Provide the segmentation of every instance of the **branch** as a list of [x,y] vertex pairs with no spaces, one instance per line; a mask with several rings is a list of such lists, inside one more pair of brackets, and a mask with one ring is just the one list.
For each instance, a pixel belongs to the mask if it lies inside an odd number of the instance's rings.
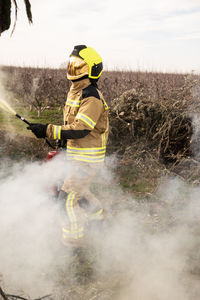
[[[9,294],[5,294],[1,287],[0,288],[0,296],[2,296],[3,300],[9,300],[9,298],[11,298],[23,300],[27,300],[29,299],[20,296]],[[33,300],[41,300],[51,296],[51,294],[47,295]]]
[[[24,300],[28,300],[29,299],[19,296],[15,295],[7,294],[8,297],[12,297],[12,298]],[[8,298],[7,297],[7,299],[8,299]]]
[[4,300],[9,300],[7,296],[3,291],[0,286],[0,294]]

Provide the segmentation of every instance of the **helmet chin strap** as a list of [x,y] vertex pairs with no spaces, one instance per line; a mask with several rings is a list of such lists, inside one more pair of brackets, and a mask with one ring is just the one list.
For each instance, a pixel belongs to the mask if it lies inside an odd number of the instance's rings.
[[88,78],[88,75],[84,75],[83,77],[73,80],[70,81],[75,82]]
[[80,78],[75,80],[71,80],[72,82],[76,82],[80,81],[84,79],[88,79],[87,78],[90,80],[91,84],[92,85],[97,88],[98,88],[97,83],[99,78],[97,79],[92,79],[87,76],[89,75],[86,75]]
[[99,79],[100,78],[96,79],[91,79],[89,78],[91,83],[94,87],[98,88],[97,83]]

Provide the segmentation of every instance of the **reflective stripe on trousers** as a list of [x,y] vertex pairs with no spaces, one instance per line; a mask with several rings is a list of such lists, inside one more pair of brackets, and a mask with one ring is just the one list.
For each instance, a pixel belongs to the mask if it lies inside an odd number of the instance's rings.
[[80,216],[75,215],[77,214],[76,210],[78,210],[74,208],[74,203],[75,197],[77,193],[73,192],[70,192],[66,200],[66,210],[68,221],[68,226],[65,226],[62,228],[63,236],[64,239],[72,239],[76,240],[83,237],[84,235],[84,230],[83,226],[80,226],[79,218]]
[[[62,236],[63,244],[67,245],[77,245],[83,242],[90,221],[103,219],[103,211],[101,201],[91,192],[90,187],[91,183],[94,179],[100,169],[99,167],[93,167],[89,164],[82,163],[78,162],[73,162],[71,166],[72,170],[69,177],[65,179],[62,189],[64,196],[59,203],[63,203],[62,210],[64,213],[63,217]],[[83,149],[87,151],[92,149]]]
[[[68,221],[68,226],[63,226],[62,231],[62,235],[64,240],[69,239],[76,240],[82,238],[84,235],[84,230],[85,230],[84,226],[80,224],[80,211],[79,213],[78,211],[79,207],[78,204],[75,208],[74,205],[74,200],[77,193],[73,192],[70,192],[66,200],[66,210]],[[100,210],[96,212],[91,214],[86,217],[86,213],[85,216],[88,221],[95,220],[102,220],[103,218],[103,209],[100,209]],[[77,211],[78,213],[78,215],[77,216]]]

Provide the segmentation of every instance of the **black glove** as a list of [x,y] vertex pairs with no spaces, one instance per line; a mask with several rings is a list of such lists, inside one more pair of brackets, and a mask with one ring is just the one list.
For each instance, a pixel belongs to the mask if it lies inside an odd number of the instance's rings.
[[39,123],[31,123],[30,126],[27,127],[27,129],[32,131],[38,139],[39,138],[45,138],[46,136],[46,131],[48,124],[44,125]]

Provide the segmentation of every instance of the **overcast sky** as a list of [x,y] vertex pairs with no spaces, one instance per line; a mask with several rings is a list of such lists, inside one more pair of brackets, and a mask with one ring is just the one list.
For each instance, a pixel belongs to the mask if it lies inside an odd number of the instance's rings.
[[48,67],[58,67],[66,61],[75,44],[84,44],[95,48],[103,58],[104,66],[108,69],[135,69],[158,71],[173,71],[177,72],[192,71],[200,72],[200,0],[96,0],[30,0],[32,4],[33,24],[29,25],[24,12],[24,5],[22,0],[18,0],[19,8],[18,22],[14,34],[10,38],[10,32],[4,32],[0,38],[0,64],[13,64],[22,66],[26,65]]

